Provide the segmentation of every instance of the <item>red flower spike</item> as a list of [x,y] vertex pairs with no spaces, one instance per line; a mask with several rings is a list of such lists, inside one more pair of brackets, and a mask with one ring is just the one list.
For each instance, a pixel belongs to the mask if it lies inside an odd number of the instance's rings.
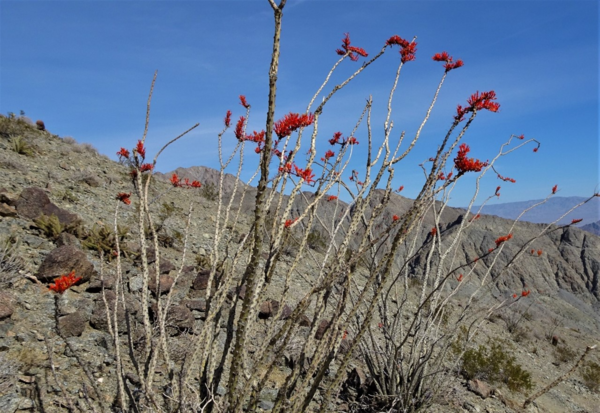
[[346,142],[351,145],[359,144],[359,143],[356,139],[356,138],[352,136],[348,138]]
[[328,150],[323,158],[320,159],[324,162],[326,162],[327,161],[334,156],[335,156],[335,153],[333,151],[329,150]]
[[512,295],[513,299],[517,298],[517,294],[514,294]]
[[456,158],[454,160],[455,166],[457,170],[459,175],[461,175],[467,172],[480,172],[482,168],[487,166],[489,162],[482,162],[478,160],[471,158],[467,158],[467,154],[470,150],[469,146],[464,143],[459,146],[459,151]]
[[463,278],[463,274],[460,274],[458,278],[457,276],[457,281],[462,282]]
[[338,199],[338,197],[333,195],[330,195],[327,200],[329,203],[329,201],[333,201]]
[[583,219],[573,219],[571,223],[571,225],[574,224],[581,222]]
[[244,95],[240,95],[239,97],[240,101],[240,104],[246,108],[247,109],[251,106],[247,103],[246,98]]
[[290,219],[286,220],[284,225],[286,229],[287,228],[288,228],[298,220],[298,218],[294,218],[296,219]]
[[122,202],[127,205],[129,205],[131,204],[131,200],[129,199],[131,195],[131,193],[127,193],[121,192],[123,193],[118,193],[116,199]]
[[507,234],[509,235],[498,237],[495,241],[495,243],[497,247],[501,245],[503,243],[513,238],[512,233]]
[[402,47],[406,47],[410,44],[407,40],[403,39],[397,35],[394,35],[387,40],[386,43],[387,46],[398,45]]
[[404,188],[404,186],[400,186],[395,192],[400,193]]
[[368,53],[363,49],[359,47],[350,46],[351,42],[349,37],[349,33],[345,33],[345,35],[342,41],[342,49],[337,49],[336,52],[339,55],[343,56],[347,54],[353,62],[358,60],[358,56],[367,57]]
[[463,66],[464,64],[464,62],[460,59],[455,62],[449,62],[445,64],[444,63],[445,72],[448,72],[457,68],[459,68]]
[[126,149],[122,147],[121,147],[120,151],[119,151],[116,153],[120,159],[121,160],[122,158],[127,159],[129,158],[130,154],[130,152]]
[[54,278],[54,283],[49,285],[49,289],[58,293],[61,294],[81,280],[82,280],[82,277],[75,277],[75,271],[73,271],[67,275],[63,275],[55,279]]
[[517,136],[517,139],[523,140],[524,138],[524,134],[519,135],[521,136]]
[[555,194],[557,190],[557,185],[556,185],[554,186],[553,186],[552,190],[552,194]]
[[226,127],[229,127],[230,125],[232,112],[229,110],[228,110],[224,119],[224,123]]
[[279,138],[280,139],[291,135],[291,133],[300,128],[306,127],[310,125],[314,122],[314,115],[309,113],[310,114],[305,114],[291,113],[284,116],[284,118],[276,122],[274,126],[274,131]]
[[522,297],[525,297],[529,295],[530,294],[530,290],[523,290],[521,294]]
[[451,61],[453,60],[451,56],[450,57],[446,51],[445,51],[441,53],[437,53],[431,58],[435,61],[442,61],[446,62]]
[[537,147],[533,149],[533,152],[538,152],[539,147]]
[[145,148],[142,141],[140,140],[138,140],[138,142],[136,146],[135,151],[140,155],[142,159],[145,159]]
[[392,221],[397,221],[399,220],[399,216],[397,215],[393,215],[392,219],[394,220]]
[[199,188],[201,187],[201,183],[199,181],[195,180],[193,182],[192,180],[191,187],[195,188]]
[[240,141],[244,139],[244,127],[246,119],[244,116],[241,116],[238,121],[236,125],[236,127],[234,133],[236,137]]
[[154,165],[147,163],[140,165],[140,171],[143,172],[152,171]]
[[499,197],[500,196],[500,192],[498,191],[502,188],[499,186],[497,188],[496,187],[495,196]]
[[334,145],[341,142],[339,141],[344,138],[342,138],[342,133],[338,131],[339,132],[334,133],[333,138],[329,140],[330,145]]
[[538,250],[537,253],[538,256],[541,256],[543,252],[541,251],[543,250]]
[[435,228],[432,228],[430,232],[431,236],[435,236],[437,233],[437,228],[433,227]]
[[179,187],[181,186],[181,182],[180,179],[176,173],[173,173],[172,177],[170,179],[171,184],[175,187]]

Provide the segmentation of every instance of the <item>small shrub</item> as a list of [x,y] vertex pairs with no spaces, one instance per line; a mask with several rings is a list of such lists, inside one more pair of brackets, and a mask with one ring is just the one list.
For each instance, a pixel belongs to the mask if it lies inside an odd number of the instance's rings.
[[[116,243],[115,234],[108,225],[96,225],[83,237],[85,238],[82,242],[82,246],[88,249],[103,253],[109,260],[113,258],[113,255],[116,250]],[[119,245],[121,253],[126,257],[130,255],[131,251],[127,249],[124,242],[129,234],[129,227],[118,227],[118,233]]]
[[530,391],[533,387],[531,379],[531,374],[518,365],[514,356],[510,355],[503,347],[503,343],[494,342],[489,347],[482,345],[475,349],[469,349],[464,353],[462,361],[462,373],[465,378],[469,380],[474,379],[481,379],[491,383],[504,382],[511,391],[525,392]]
[[70,136],[65,136],[67,137],[62,138],[63,142],[64,142],[71,145],[77,144],[77,142],[74,138]]
[[576,356],[577,356],[576,352],[565,345],[559,345],[561,346],[556,346],[554,350],[554,354],[556,361],[565,363],[573,361]]
[[206,199],[210,201],[215,201],[218,199],[219,193],[215,184],[213,183],[206,183],[204,184],[203,184],[200,190],[200,195]]
[[326,245],[325,241],[323,237],[319,231],[315,230],[313,230],[308,234],[307,243],[307,244],[310,248],[314,250],[321,251],[325,249]]
[[79,200],[78,196],[70,189],[66,188],[60,197],[61,201],[66,201],[72,203],[77,203]]
[[582,376],[585,386],[592,392],[598,392],[600,389],[600,364],[590,361],[582,369]]
[[22,136],[16,136],[11,139],[10,148],[15,152],[21,155],[30,156],[30,157],[34,156],[34,151],[33,149]]
[[24,261],[18,254],[18,250],[20,245],[20,240],[16,235],[13,234],[0,240],[0,287],[5,287],[10,284],[19,276],[19,272],[25,268]]
[[51,216],[43,215],[38,218],[35,222],[38,228],[42,230],[43,234],[48,238],[53,240],[56,239],[65,228],[60,222],[56,215],[52,214]]

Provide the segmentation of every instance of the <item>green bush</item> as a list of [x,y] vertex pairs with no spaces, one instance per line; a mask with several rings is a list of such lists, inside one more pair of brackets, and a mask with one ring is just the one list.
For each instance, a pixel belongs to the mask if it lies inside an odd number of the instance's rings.
[[582,376],[584,383],[589,390],[593,392],[598,392],[600,389],[600,364],[590,361],[582,369]]
[[53,240],[56,239],[65,228],[60,222],[59,219],[56,215],[52,214],[51,216],[41,215],[35,222],[38,228],[40,228],[46,237]]
[[34,156],[34,151],[33,149],[22,136],[16,136],[11,138],[10,146],[13,151],[21,155],[30,156],[30,157]]
[[213,183],[206,183],[204,184],[203,184],[200,190],[200,195],[206,199],[210,201],[216,201],[218,198],[219,193],[215,184]]
[[511,391],[525,392],[530,391],[533,387],[531,379],[531,374],[518,365],[514,356],[510,355],[503,347],[504,343],[498,342],[494,342],[489,347],[482,345],[475,349],[470,349],[465,352],[462,359],[462,374],[467,379],[482,379],[492,384],[498,382],[504,382]]
[[559,362],[567,363],[573,361],[577,354],[576,352],[565,345],[563,345],[555,347],[554,353],[555,359]]

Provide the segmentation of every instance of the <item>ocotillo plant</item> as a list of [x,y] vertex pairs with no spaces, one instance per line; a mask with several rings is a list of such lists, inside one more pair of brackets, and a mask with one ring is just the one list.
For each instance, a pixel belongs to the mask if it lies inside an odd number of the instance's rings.
[[[304,111],[276,116],[275,109],[282,19],[286,0],[268,0],[274,14],[274,36],[269,77],[269,98],[264,130],[249,132],[247,127],[252,107],[244,95],[239,96],[245,113],[233,123],[231,110],[226,112],[223,131],[218,135],[220,170],[213,244],[209,259],[205,319],[193,329],[185,357],[176,362],[172,355],[175,338],[167,333],[175,298],[173,291],[183,275],[192,209],[190,205],[180,267],[171,290],[163,297],[158,290],[153,299],[148,286],[159,286],[161,253],[149,191],[157,158],[165,148],[190,130],[170,142],[156,154],[152,163],[146,162],[146,138],[156,74],[149,95],[144,135],[131,151],[123,148],[117,154],[131,169],[132,191],[116,194],[115,235],[122,203],[136,208],[143,286],[138,292],[142,319],[138,327],[129,316],[132,304],[124,297],[128,279],[122,270],[121,246],[116,238],[114,300],[103,293],[116,363],[116,404],[121,411],[254,411],[275,370],[284,376],[273,405],[273,412],[329,411],[353,358],[366,365],[376,386],[365,408],[396,408],[407,413],[430,405],[442,382],[457,363],[448,351],[459,326],[468,326],[468,341],[484,316],[529,295],[530,291],[507,292],[507,298],[491,305],[487,312],[474,311],[473,301],[491,283],[490,274],[507,242],[513,242],[514,227],[497,238],[488,251],[468,260],[458,257],[456,249],[469,227],[476,224],[480,212],[470,213],[480,189],[480,179],[490,171],[503,181],[514,181],[495,170],[495,161],[526,145],[541,146],[537,140],[512,135],[490,162],[467,157],[471,149],[461,141],[480,112],[498,112],[495,91],[475,92],[449,118],[449,128],[428,160],[423,162],[424,184],[409,210],[388,216],[395,168],[416,146],[450,71],[463,67],[463,60],[455,60],[445,51],[432,56],[434,61],[442,63],[441,78],[420,126],[410,139],[403,131],[395,137],[392,116],[393,101],[402,69],[416,58],[416,43],[394,35],[383,41],[381,49],[372,57],[345,35],[337,52],[338,58]],[[375,139],[371,124],[373,101],[369,98],[354,125],[344,125],[348,130],[323,139],[318,129],[324,108],[332,98],[385,54],[399,49],[398,66],[389,92],[381,139]],[[450,230],[441,226],[440,218],[456,185],[466,174],[478,174],[475,192],[465,216]],[[241,183],[242,170],[254,162],[245,153],[250,144],[258,157],[256,170],[248,184],[258,177],[249,232],[236,241],[227,232],[241,222],[248,186]],[[477,277],[477,286],[459,314],[448,315],[450,302],[464,284]],[[339,83],[331,86],[332,75],[340,66],[365,59],[355,72]],[[173,191],[194,190],[202,184],[172,175]],[[511,267],[530,248],[533,240],[525,240],[498,273]],[[415,258],[425,256],[418,279],[419,290],[411,294]],[[357,146],[365,147],[361,170],[349,171],[350,159],[358,157]],[[235,166],[236,181],[228,194],[224,188],[225,172]],[[223,139],[236,139],[237,143],[231,154],[223,154]],[[301,277],[305,286],[301,295],[291,293],[292,286]],[[332,148],[317,155],[317,140],[327,140]],[[486,261],[486,270],[475,278],[476,263]],[[270,319],[258,320],[264,304],[270,309]],[[120,313],[127,319],[127,331],[121,331]],[[424,229],[425,217],[433,218],[434,226]],[[357,137],[357,129],[366,123],[366,134]],[[167,374],[160,377],[155,373],[159,364]],[[556,228],[548,225],[536,238]],[[417,249],[419,237],[427,240]],[[287,370],[279,367],[287,359]],[[299,160],[306,150],[307,161]],[[490,197],[499,195],[499,186]],[[333,214],[320,214],[326,208]],[[320,251],[310,249],[318,244]]]

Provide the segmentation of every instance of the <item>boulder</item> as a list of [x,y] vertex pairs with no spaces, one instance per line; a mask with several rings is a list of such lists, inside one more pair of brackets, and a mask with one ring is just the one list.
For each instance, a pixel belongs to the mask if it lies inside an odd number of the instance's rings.
[[42,281],[51,281],[60,276],[68,274],[74,270],[76,277],[82,277],[82,282],[87,282],[98,273],[82,251],[71,245],[64,245],[53,250],[48,254],[38,269],[37,278]]

